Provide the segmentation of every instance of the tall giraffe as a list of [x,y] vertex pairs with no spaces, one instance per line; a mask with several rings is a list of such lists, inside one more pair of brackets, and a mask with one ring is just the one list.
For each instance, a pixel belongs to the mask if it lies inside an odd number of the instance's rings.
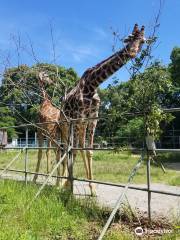
[[[81,152],[84,162],[87,178],[91,181],[93,177],[92,172],[92,162],[93,152],[92,152],[95,129],[97,124],[97,119],[92,119],[87,122],[82,118],[97,118],[99,110],[100,103],[100,99],[97,93],[97,89],[101,83],[105,81],[109,77],[127,63],[130,59],[135,58],[145,42],[144,31],[144,26],[139,30],[138,26],[139,25],[135,24],[132,34],[127,37],[124,41],[126,45],[124,48],[118,51],[114,54],[93,67],[86,70],[75,87],[68,93],[64,102],[64,107],[63,109],[66,116],[73,119],[77,119],[81,118],[81,120],[76,121],[74,128],[74,146],[77,146],[78,141],[81,148],[85,147],[86,134],[88,134],[89,139],[88,146],[91,149],[86,151],[86,157],[84,151]],[[89,183],[91,194],[95,194],[95,189],[92,183]],[[76,153],[74,150],[74,158],[76,157]]]
[[[49,84],[53,82],[52,81],[45,72],[40,72],[38,75],[38,79],[39,85],[43,99],[42,103],[41,103],[38,115],[39,115],[39,123],[42,123],[41,124],[38,128],[37,137],[38,135],[39,143],[39,147],[43,146],[44,136],[47,138],[47,146],[50,147],[52,146],[56,147],[55,154],[57,163],[60,159],[60,150],[57,146],[56,142],[60,136],[60,129],[58,124],[62,119],[63,115],[62,115],[60,110],[54,106],[53,105],[44,87],[45,82]],[[40,148],[38,151],[38,161],[36,167],[36,173],[34,176],[33,180],[35,183],[37,179],[41,161],[42,159],[42,149]],[[51,172],[50,171],[51,164],[50,157],[50,150],[49,148],[46,150],[47,164],[47,173]],[[60,168],[58,168],[57,171],[57,175],[60,176]],[[57,178],[57,183],[55,184],[59,185],[59,178]],[[51,123],[47,124],[47,122],[52,122],[58,122],[56,123]]]

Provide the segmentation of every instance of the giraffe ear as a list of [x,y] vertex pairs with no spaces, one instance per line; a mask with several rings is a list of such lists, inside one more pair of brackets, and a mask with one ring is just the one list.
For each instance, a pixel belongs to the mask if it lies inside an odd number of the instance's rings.
[[124,39],[124,43],[128,43],[128,42],[132,41],[133,37],[134,37],[133,34],[131,34],[126,38]]
[[137,33],[138,32],[139,32],[138,26],[137,22],[134,26],[132,33],[133,35]]

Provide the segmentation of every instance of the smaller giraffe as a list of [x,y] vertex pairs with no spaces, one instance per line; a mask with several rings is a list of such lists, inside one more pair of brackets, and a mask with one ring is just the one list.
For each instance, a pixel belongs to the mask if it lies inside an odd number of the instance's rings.
[[[61,111],[53,105],[46,92],[44,86],[45,83],[50,83],[52,82],[49,78],[47,74],[44,72],[40,72],[38,76],[39,81],[39,85],[42,94],[43,100],[40,106],[39,113],[39,123],[41,123],[38,128],[38,134],[37,134],[39,141],[39,147],[43,146],[44,136],[48,137],[47,138],[48,143],[47,145],[48,149],[46,150],[47,162],[47,173],[49,173],[52,164],[50,160],[50,150],[49,148],[53,146],[56,147],[55,152],[56,157],[56,161],[57,163],[60,159],[60,148],[57,148],[58,145],[56,141],[60,136],[60,131],[58,123],[60,120],[60,115],[61,117],[64,115],[60,114]],[[38,161],[36,167],[36,173],[34,176],[33,181],[36,182],[42,158],[42,149],[40,148],[38,151]],[[57,170],[57,175],[60,176],[60,166]],[[58,177],[56,183],[58,186],[60,182]],[[58,122],[56,123],[48,123],[47,125],[47,122]]]

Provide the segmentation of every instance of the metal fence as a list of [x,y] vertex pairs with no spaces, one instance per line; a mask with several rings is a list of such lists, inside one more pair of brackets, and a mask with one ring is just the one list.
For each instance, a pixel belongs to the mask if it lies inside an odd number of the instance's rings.
[[[136,137],[129,137],[123,136],[125,137],[117,137],[119,136],[112,138],[99,142],[96,141],[94,145],[95,148],[100,148],[107,147],[105,148],[122,146],[123,144],[126,145],[134,147],[137,147],[138,145],[142,145],[142,143],[138,142]],[[155,141],[155,142],[157,148],[174,149],[180,148],[180,135],[175,136],[169,135],[167,135],[162,137],[162,139]],[[8,146],[19,147],[25,147],[26,145],[26,138],[22,137],[11,140],[9,138],[8,142]],[[36,137],[29,137],[28,140],[28,147],[38,147],[38,138]],[[47,140],[48,139],[44,138],[43,146],[46,147],[47,145]]]
[[[73,193],[74,180],[78,181],[91,183],[100,184],[124,188],[128,187],[126,184],[117,184],[113,183],[94,180],[78,178],[74,177],[73,170],[73,150],[85,150],[102,151],[106,151],[115,150],[115,148],[91,148],[85,147],[81,148],[73,145],[73,131],[74,125],[78,120],[73,119],[68,122],[69,130],[69,140],[63,155],[60,160],[52,170],[50,174],[46,174],[41,172],[37,175],[47,177],[45,181],[35,196],[34,199],[38,197],[40,193],[47,183],[50,178],[64,178],[61,176],[55,176],[54,173],[55,171],[62,162],[66,156],[68,160],[68,178],[71,184],[71,190]],[[148,204],[148,211],[149,221],[151,221],[151,194],[154,193],[162,194],[180,197],[180,193],[172,193],[172,192],[156,190],[151,188],[151,170],[150,172],[151,166],[150,153],[147,148],[139,149],[141,148],[128,148],[128,150],[132,150],[138,152],[142,152],[142,151],[146,154],[147,158],[146,165],[147,170],[146,173],[147,183],[147,187],[141,188],[143,187],[128,186],[129,190],[130,189],[134,189],[139,191],[143,191],[147,192]],[[15,147],[5,147],[1,149],[6,150],[11,149],[22,150],[25,152],[24,165],[24,170],[10,168],[12,164],[10,163],[16,161],[15,157],[4,169],[0,169],[1,171],[0,176],[2,177],[4,172],[8,171],[12,172],[23,173],[26,184],[28,180],[27,176],[36,174],[33,172],[28,170],[28,151],[32,149],[38,150],[39,149],[55,149],[53,148],[28,146],[28,127],[35,126],[34,124],[25,124],[20,126],[26,128],[26,133],[25,146]],[[156,152],[180,152],[180,149],[156,149]],[[83,119],[83,121],[88,121],[93,119]],[[41,123],[37,123],[36,125],[42,124]],[[57,146],[62,148],[62,145]],[[12,126],[17,128],[18,126]],[[170,112],[170,110],[167,111]]]

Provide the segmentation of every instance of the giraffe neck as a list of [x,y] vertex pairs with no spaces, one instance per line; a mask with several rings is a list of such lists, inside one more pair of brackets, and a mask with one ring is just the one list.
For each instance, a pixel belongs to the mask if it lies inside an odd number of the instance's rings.
[[100,84],[106,80],[106,79],[112,75],[124,65],[132,58],[136,56],[137,53],[135,53],[129,50],[127,45],[126,47],[119,51],[114,54],[93,67],[87,70],[83,75],[80,81],[82,81],[84,84],[84,91],[88,93],[88,92],[94,94],[94,93]]
[[39,85],[41,93],[43,100],[49,99],[48,95],[45,89],[44,84],[40,79],[39,81]]
[[64,104],[64,109],[66,114],[70,112],[72,110],[76,112],[80,112],[84,109],[88,109],[90,108],[92,104],[93,98],[97,93],[97,89],[99,85],[118,70],[124,65],[128,62],[127,61],[135,57],[139,51],[141,46],[141,44],[139,41],[135,41],[131,43],[126,45],[123,49],[117,52],[93,67],[86,70],[79,81],[75,88],[72,89],[68,94]]

